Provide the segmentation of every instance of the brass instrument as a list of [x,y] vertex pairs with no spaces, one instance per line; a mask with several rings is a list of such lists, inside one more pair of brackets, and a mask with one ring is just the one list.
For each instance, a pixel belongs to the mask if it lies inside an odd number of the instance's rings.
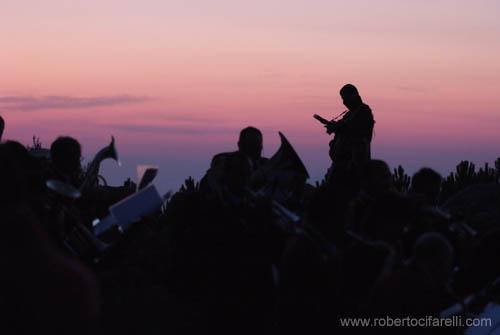
[[302,204],[304,192],[306,188],[306,182],[309,177],[307,169],[293,147],[284,135],[279,131],[281,142],[280,147],[267,163],[260,168],[252,175],[249,188],[247,189],[248,199],[252,205],[260,198],[264,198],[270,201],[272,211],[275,216],[274,222],[284,235],[289,236],[299,236],[308,240],[316,246],[321,254],[321,262],[328,262],[335,259],[335,249],[325,237],[318,231],[304,220],[300,211]]
[[80,198],[81,194],[80,191],[71,185],[58,180],[50,179],[46,181],[46,187],[51,193],[51,213],[53,213],[54,226],[56,237],[59,241],[69,252],[78,257],[87,259],[95,256],[107,249],[108,245],[100,240],[87,229],[81,221],[80,216],[74,205],[74,201]]
[[86,192],[93,187],[97,185],[100,177],[99,174],[100,165],[104,160],[109,158],[114,160],[118,163],[119,167],[121,164],[118,157],[118,153],[115,144],[115,140],[113,136],[111,138],[111,143],[107,146],[101,149],[95,156],[91,163],[87,167],[84,180],[79,189],[82,194]]
[[290,235],[294,235],[301,234],[303,229],[302,218],[296,213],[292,211],[279,202],[270,198],[270,199],[262,192],[255,192],[247,188],[247,195],[250,205],[255,207],[255,203],[261,198],[265,198],[270,200],[271,209],[276,218],[276,223],[279,228],[285,233]]
[[331,122],[326,119],[325,119],[317,114],[314,114],[313,117],[314,118],[324,125],[327,125]]
[[267,163],[257,170],[252,176],[248,193],[251,199],[256,199],[262,197],[271,200],[272,210],[277,219],[277,223],[283,231],[292,234],[296,234],[302,231],[301,217],[288,207],[301,203],[302,193],[305,187],[305,183],[309,176],[306,168],[293,147],[282,133],[279,132],[281,143],[280,147]]
[[81,192],[70,184],[54,179],[50,179],[46,181],[46,187],[53,192],[63,197],[75,200],[79,198],[81,196]]
[[269,159],[269,161],[256,171],[251,178],[251,189],[260,193],[278,202],[286,205],[290,201],[295,202],[301,195],[305,187],[306,181],[309,177],[307,169],[293,147],[282,133],[279,132],[281,143],[280,147],[276,153]]
[[67,233],[64,240],[64,246],[73,254],[78,257],[86,259],[93,258],[98,256],[110,246],[107,243],[103,242],[84,226],[76,222]]

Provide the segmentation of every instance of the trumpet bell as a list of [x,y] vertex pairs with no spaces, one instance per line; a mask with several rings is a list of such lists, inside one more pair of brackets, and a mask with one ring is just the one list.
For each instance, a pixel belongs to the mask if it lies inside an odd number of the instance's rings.
[[112,159],[117,162],[118,165],[121,166],[121,163],[119,157],[118,151],[116,147],[115,140],[114,136],[111,136],[111,140],[110,144],[102,148],[96,155],[94,159],[94,161],[100,164],[103,160],[110,159]]
[[119,166],[123,165],[122,164],[119,158],[118,150],[117,149],[115,144],[115,140],[114,136],[111,136],[111,142],[108,148],[109,148],[109,158],[110,158],[116,161]]
[[117,149],[116,150],[115,140],[114,136],[111,136],[111,143],[99,151],[91,162],[86,169],[85,178],[81,186],[80,185],[80,190],[85,193],[89,189],[97,184],[98,180],[100,165],[103,161],[109,158],[114,160],[121,166]]

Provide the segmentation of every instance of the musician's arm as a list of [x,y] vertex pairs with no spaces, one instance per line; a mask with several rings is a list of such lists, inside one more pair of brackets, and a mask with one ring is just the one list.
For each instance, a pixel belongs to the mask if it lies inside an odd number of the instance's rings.
[[362,110],[359,110],[350,117],[346,119],[347,118],[343,118],[336,122],[332,120],[329,125],[324,126],[327,128],[327,132],[332,133],[332,132],[336,133],[343,132],[356,132],[358,129],[363,128],[371,122],[369,114]]

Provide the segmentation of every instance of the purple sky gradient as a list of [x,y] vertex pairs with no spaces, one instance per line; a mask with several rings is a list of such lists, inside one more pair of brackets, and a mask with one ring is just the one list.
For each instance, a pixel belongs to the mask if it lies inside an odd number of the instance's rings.
[[388,161],[391,165],[402,164],[412,173],[421,166],[431,166],[446,174],[463,158],[480,164],[500,157],[500,19],[500,4],[497,0],[461,1],[342,1],[318,0],[214,1],[106,0],[71,1],[67,0],[25,1],[4,0],[1,5],[0,36],[2,51],[0,59],[0,113],[7,121],[5,136],[28,145],[35,134],[48,146],[58,135],[73,135],[82,142],[85,156],[90,157],[115,135],[125,165],[119,169],[110,162],[104,163],[104,173],[113,184],[121,183],[127,176],[135,178],[135,165],[145,163],[161,165],[157,184],[162,190],[176,189],[188,174],[199,179],[208,168],[212,154],[235,149],[239,129],[251,124],[264,130],[265,155],[272,155],[278,146],[278,131],[284,132],[302,157],[313,179],[321,178],[328,166],[328,137],[312,116],[315,112],[328,118],[345,110],[338,96],[339,87],[348,82],[356,84],[366,102],[372,107],[377,121],[373,146],[374,156]]

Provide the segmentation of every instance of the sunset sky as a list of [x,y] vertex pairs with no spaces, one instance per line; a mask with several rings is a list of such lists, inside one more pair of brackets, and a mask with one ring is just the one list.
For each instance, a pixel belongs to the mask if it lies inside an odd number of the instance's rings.
[[124,163],[121,168],[110,162],[104,164],[104,175],[115,185],[128,176],[135,178],[136,164],[155,164],[161,166],[157,184],[161,190],[176,189],[187,176],[202,177],[215,153],[235,150],[239,129],[249,125],[259,127],[264,133],[265,156],[273,155],[279,144],[278,131],[282,131],[299,152],[314,181],[322,176],[329,165],[328,148],[329,137],[312,117],[314,113],[330,118],[344,110],[337,91],[347,82],[357,85],[365,102],[372,107],[376,119],[373,157],[384,159],[392,166],[402,164],[410,173],[423,166],[430,166],[446,174],[463,158],[480,164],[500,157],[500,0],[456,1],[412,1],[256,0],[252,1],[194,0],[100,0],[73,1],[65,0],[1,0],[0,5],[0,113],[7,122],[4,137],[29,144],[35,134],[47,148],[58,135],[72,135],[81,141],[85,157],[89,158],[114,135]]

